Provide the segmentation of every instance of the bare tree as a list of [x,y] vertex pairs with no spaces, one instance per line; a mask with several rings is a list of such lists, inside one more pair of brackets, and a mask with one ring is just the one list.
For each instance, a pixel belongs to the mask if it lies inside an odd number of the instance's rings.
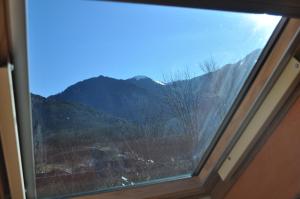
[[190,152],[193,153],[193,149],[197,143],[197,141],[199,138],[199,131],[201,128],[201,120],[203,116],[201,113],[201,97],[197,91],[196,93],[196,85],[193,83],[191,74],[188,69],[183,72],[175,74],[176,75],[171,75],[167,80],[165,77],[165,82],[168,82],[165,87],[164,96],[164,100],[172,116],[177,119],[179,123],[181,128],[177,130],[182,130],[185,136],[189,138],[189,143],[191,150]]
[[234,90],[236,86],[235,78],[231,78],[233,74],[230,68],[224,69],[220,69],[213,57],[212,57],[207,60],[198,65],[202,73],[208,75],[208,79],[207,86],[210,86],[209,91],[211,94],[211,104],[209,112],[208,111],[207,116],[203,122],[203,127],[201,130],[201,136],[199,140],[198,155],[201,157],[205,150],[207,145],[209,144],[212,137],[218,129],[225,118],[231,105],[232,101],[231,96],[236,94]]
[[[185,71],[172,76],[164,81],[169,83],[166,84],[164,95],[165,102],[173,116],[178,119],[185,135],[190,137],[190,143],[192,155],[193,157],[195,153],[199,153],[200,147],[201,149],[207,144],[206,135],[212,129],[219,125],[221,120],[223,120],[227,111],[226,99],[222,95],[221,90],[224,86],[220,80],[222,77],[222,71],[220,71],[215,59],[211,58],[202,62],[199,66],[201,73],[207,76],[206,82],[204,82],[205,89],[210,94],[208,99],[203,96],[203,90],[199,89],[200,86],[197,81],[193,81],[193,78],[188,70]],[[204,107],[208,105],[210,107]],[[212,118],[211,116],[215,117],[217,118]]]
[[138,173],[138,175],[148,178],[153,177],[153,173],[151,173],[151,168],[154,164],[161,163],[161,160],[164,159],[163,155],[160,150],[165,143],[164,134],[164,128],[165,122],[164,113],[163,109],[159,103],[155,104],[155,107],[149,105],[149,102],[144,99],[140,99],[137,106],[141,107],[139,111],[142,113],[139,121],[133,123],[133,129],[135,135],[132,139],[128,139],[128,137],[124,137],[122,142],[124,146],[123,150],[129,152],[127,153],[132,160],[138,162],[137,166],[138,165],[143,165],[144,169],[143,173]]
[[[200,71],[205,74],[209,75],[209,81],[210,87],[211,85],[210,91],[213,95],[213,97],[216,101],[214,109],[218,112],[217,116],[219,120],[221,120],[225,117],[227,106],[226,99],[224,99],[224,95],[223,97],[221,93],[222,87],[222,81],[220,81],[222,73],[222,71],[218,71],[219,67],[217,63],[213,57],[210,57],[210,58],[206,60],[199,64]],[[233,83],[233,81],[230,82]]]
[[206,60],[199,64],[200,71],[205,74],[207,74],[217,71],[218,69],[219,68],[217,63],[213,57],[210,57],[210,58]]

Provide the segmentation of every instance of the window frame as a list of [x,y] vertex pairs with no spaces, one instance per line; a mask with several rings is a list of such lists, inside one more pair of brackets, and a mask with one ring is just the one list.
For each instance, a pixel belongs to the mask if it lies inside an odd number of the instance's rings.
[[[241,1],[235,0],[221,0],[223,1],[215,0],[200,0],[202,1],[196,0],[160,0],[156,1],[150,0],[105,0],[108,1],[122,2],[137,3],[148,4],[161,5],[174,6],[191,8],[195,8],[210,9],[224,11],[242,12],[251,13],[264,13],[283,16],[287,17],[291,17],[300,18],[300,4],[292,0],[278,0],[274,1],[264,0],[245,0]],[[100,0],[95,0],[98,1]]]
[[[291,49],[290,44],[293,40],[297,32],[297,29],[300,25],[300,21],[292,19],[286,20],[279,31],[276,34],[274,41],[268,43],[269,46],[264,49],[263,55],[260,56],[260,60],[256,64],[256,69],[251,75],[252,81],[249,81],[247,88],[243,88],[244,95],[240,97],[240,103],[235,103],[236,107],[224,128],[224,133],[220,132],[215,141],[214,145],[206,156],[204,161],[200,164],[199,169],[200,173],[195,173],[192,178],[167,182],[163,182],[139,187],[130,187],[110,192],[92,192],[91,195],[79,196],[76,198],[88,199],[97,198],[100,196],[105,199],[109,199],[122,196],[122,198],[177,198],[194,195],[209,195],[211,190],[214,185],[217,174],[216,171],[222,161],[237,135],[237,129],[243,122],[244,118],[251,109],[251,106],[260,95],[269,78],[274,72],[280,68],[280,61],[285,54],[287,54],[286,49]],[[16,98],[17,118],[21,142],[22,156],[22,162],[18,163],[23,166],[24,172],[24,180],[27,188],[26,192],[29,199],[36,197],[35,189],[33,151],[32,141],[31,130],[31,110],[28,80],[26,42],[26,30],[25,11],[26,5],[25,1],[13,0],[9,2],[9,17],[11,34],[12,52],[14,56],[13,63],[18,69],[13,73],[14,83],[14,91]]]
[[[184,197],[196,195],[201,196],[205,196],[210,195],[213,190],[218,183],[223,182],[220,178],[217,172],[222,163],[233,146],[239,134],[238,129],[245,121],[246,116],[250,113],[257,99],[265,92],[265,85],[270,84],[270,80],[280,73],[295,50],[295,45],[290,45],[297,43],[296,40],[299,40],[298,28],[300,27],[300,20],[290,19],[272,47],[266,56],[260,70],[256,76],[254,81],[252,82],[248,91],[242,100],[239,106],[225,130],[208,158],[199,174],[191,178],[184,181],[174,181],[179,187],[172,188],[171,182],[166,182],[163,188],[166,187],[165,193],[161,192],[160,189],[163,184],[151,185],[139,188],[130,188],[113,192],[103,193],[86,196],[80,196],[75,198],[82,199],[94,199],[100,196],[106,199],[111,199],[120,196],[126,199],[132,198],[138,194],[139,194],[137,198],[173,198],[176,196]],[[148,192],[158,192],[158,195],[148,195]],[[194,180],[196,181],[191,183],[194,186],[190,186],[188,182]],[[227,188],[226,185],[223,189]]]

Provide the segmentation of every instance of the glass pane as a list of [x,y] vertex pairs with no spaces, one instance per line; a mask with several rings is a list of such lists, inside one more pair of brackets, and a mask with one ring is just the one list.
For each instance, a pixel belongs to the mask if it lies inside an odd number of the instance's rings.
[[33,129],[37,193],[39,197],[48,197],[97,191],[133,186],[167,180],[190,177],[195,170],[247,78],[280,19],[275,16],[225,12],[185,8],[92,1],[66,0],[28,0],[28,32],[29,70],[33,123]]

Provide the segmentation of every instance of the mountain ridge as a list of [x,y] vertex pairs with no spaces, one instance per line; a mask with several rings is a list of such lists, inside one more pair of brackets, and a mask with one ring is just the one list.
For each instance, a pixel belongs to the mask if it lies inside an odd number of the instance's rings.
[[[48,97],[32,94],[32,100],[33,118],[36,123],[40,123],[44,128],[49,129],[45,132],[54,131],[60,128],[63,129],[70,129],[73,125],[87,122],[87,127],[96,128],[104,127],[108,123],[116,124],[121,123],[130,125],[134,123],[144,123],[147,121],[164,123],[168,126],[176,126],[176,116],[172,116],[170,108],[166,105],[165,96],[166,88],[170,88],[175,85],[180,85],[183,89],[189,81],[195,95],[200,96],[197,102],[201,104],[201,108],[203,115],[209,115],[212,107],[219,107],[218,103],[232,102],[243,83],[236,82],[242,82],[246,76],[250,73],[252,66],[258,58],[261,50],[255,50],[240,60],[233,64],[228,64],[213,72],[209,73],[186,80],[180,80],[164,85],[158,83],[154,80],[146,76],[137,76],[125,80],[108,77],[102,75],[80,81],[68,87],[64,91]],[[168,131],[169,127],[164,130]],[[71,119],[67,120],[68,116]],[[184,95],[178,97],[185,97]]]

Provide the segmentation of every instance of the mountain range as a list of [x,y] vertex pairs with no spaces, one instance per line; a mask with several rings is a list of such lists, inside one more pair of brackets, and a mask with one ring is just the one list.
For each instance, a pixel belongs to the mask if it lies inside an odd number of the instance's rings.
[[[176,121],[180,119],[174,114],[174,110],[166,103],[166,92],[176,89],[177,95],[174,100],[184,100],[189,104],[191,99],[187,97],[187,90],[190,89],[193,96],[197,96],[197,103],[200,104],[200,109],[203,116],[199,122],[210,124],[206,117],[215,117],[216,111],[213,107],[220,107],[220,104],[226,105],[225,109],[228,109],[236,96],[259,56],[261,51],[259,49],[252,52],[239,61],[233,64],[228,64],[216,70],[194,78],[178,79],[165,84],[154,80],[145,76],[136,76],[132,78],[124,80],[117,79],[110,77],[100,76],[80,81],[70,86],[60,93],[47,97],[31,94],[34,135],[40,132],[45,135],[49,136],[59,133],[71,133],[89,131],[95,133],[99,132],[99,130],[117,134],[123,132],[124,126],[128,129],[137,124],[147,121],[163,124],[165,133],[169,131],[176,131]],[[195,109],[192,106],[187,108]]]

